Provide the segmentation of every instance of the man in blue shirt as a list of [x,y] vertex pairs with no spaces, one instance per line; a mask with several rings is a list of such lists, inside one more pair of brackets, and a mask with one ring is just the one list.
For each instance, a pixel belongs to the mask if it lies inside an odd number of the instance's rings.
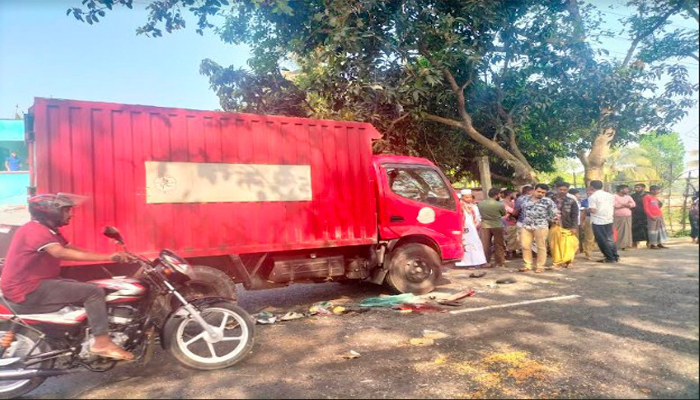
[[6,157],[5,162],[5,167],[7,171],[17,171],[21,170],[22,159],[17,155],[17,153],[13,151],[9,157]]

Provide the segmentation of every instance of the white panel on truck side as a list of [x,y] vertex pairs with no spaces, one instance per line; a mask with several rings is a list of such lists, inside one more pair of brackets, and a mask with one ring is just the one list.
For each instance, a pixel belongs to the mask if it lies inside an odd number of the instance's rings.
[[311,172],[311,165],[282,165],[248,164],[171,162],[145,161],[146,177],[146,198],[148,204],[172,203],[248,202],[279,202],[312,201]]

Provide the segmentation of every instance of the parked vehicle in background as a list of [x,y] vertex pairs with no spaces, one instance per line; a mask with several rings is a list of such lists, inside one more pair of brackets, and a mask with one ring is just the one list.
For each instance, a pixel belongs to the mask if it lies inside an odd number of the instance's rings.
[[[70,192],[95,200],[77,210],[73,224],[64,232],[69,242],[107,251],[111,243],[93,235],[107,225],[119,226],[135,245],[133,252],[149,257],[156,257],[160,248],[171,249],[195,265],[188,295],[235,297],[233,281],[251,290],[282,286],[295,282],[316,282],[362,280],[387,284],[398,292],[427,293],[433,289],[442,264],[462,258],[462,220],[457,197],[443,173],[428,160],[413,157],[372,155],[372,142],[380,137],[372,124],[92,102],[37,98],[27,117],[26,138],[29,150],[31,193]],[[72,276],[83,278],[96,268],[76,268]]]

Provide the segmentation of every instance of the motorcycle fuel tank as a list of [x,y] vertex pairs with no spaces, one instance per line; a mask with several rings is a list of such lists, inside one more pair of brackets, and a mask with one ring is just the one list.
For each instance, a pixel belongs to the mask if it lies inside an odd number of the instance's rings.
[[112,278],[110,279],[105,279],[95,280],[88,282],[103,288],[107,294],[106,301],[109,303],[118,303],[134,301],[141,298],[147,291],[147,286],[139,280],[130,278]]

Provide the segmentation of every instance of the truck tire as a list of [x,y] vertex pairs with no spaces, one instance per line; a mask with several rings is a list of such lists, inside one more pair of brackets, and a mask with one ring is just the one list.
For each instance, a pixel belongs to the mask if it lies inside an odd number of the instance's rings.
[[211,267],[199,265],[195,265],[191,267],[193,271],[190,275],[191,280],[187,282],[183,290],[183,294],[188,300],[192,300],[203,297],[220,297],[230,299],[235,302],[237,298],[235,283],[232,278],[222,271]]
[[418,243],[411,243],[401,246],[393,251],[390,260],[388,273],[386,277],[386,282],[391,289],[398,293],[412,293],[418,295],[426,294],[433,290],[440,271],[440,259],[436,251],[430,247],[426,245]]

